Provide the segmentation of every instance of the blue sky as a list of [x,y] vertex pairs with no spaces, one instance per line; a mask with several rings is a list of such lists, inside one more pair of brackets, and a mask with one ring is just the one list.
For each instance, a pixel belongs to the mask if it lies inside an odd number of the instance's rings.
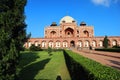
[[27,33],[30,33],[31,31],[32,36],[30,36],[36,38],[40,37],[44,37],[44,29],[45,27],[50,25],[52,22],[56,22],[59,26],[59,22],[61,18],[67,15],[72,17],[76,20],[78,25],[79,25],[81,21],[83,21],[87,23],[87,25],[91,25],[94,26],[94,30],[95,36],[106,36],[104,35],[111,36],[120,36],[120,0],[28,0],[27,4],[25,8],[26,21],[27,27]]

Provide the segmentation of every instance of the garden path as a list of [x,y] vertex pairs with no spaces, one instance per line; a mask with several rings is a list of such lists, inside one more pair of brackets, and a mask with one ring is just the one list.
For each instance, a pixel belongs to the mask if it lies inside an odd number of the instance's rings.
[[119,70],[120,70],[120,53],[112,52],[96,51],[92,50],[93,51],[89,50],[80,51],[73,49],[73,51],[85,57],[89,58],[102,64],[105,65],[115,68]]

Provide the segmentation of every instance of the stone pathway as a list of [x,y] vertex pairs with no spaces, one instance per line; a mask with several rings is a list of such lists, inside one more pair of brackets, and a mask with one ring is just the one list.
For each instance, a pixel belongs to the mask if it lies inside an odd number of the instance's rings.
[[98,62],[104,65],[106,65],[117,69],[120,70],[120,53],[112,52],[96,51],[92,51],[88,50],[84,51],[72,50],[75,52],[85,57],[89,58]]

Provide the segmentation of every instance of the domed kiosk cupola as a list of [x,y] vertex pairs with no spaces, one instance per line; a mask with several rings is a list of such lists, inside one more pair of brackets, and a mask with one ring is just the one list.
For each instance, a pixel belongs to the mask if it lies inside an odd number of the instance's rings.
[[55,22],[51,22],[53,23],[49,26],[57,26],[57,23]]
[[86,26],[86,24],[83,20],[80,24],[80,26]]
[[69,16],[66,16],[64,17],[60,20],[60,24],[63,23],[76,23],[76,21],[74,20],[75,19]]

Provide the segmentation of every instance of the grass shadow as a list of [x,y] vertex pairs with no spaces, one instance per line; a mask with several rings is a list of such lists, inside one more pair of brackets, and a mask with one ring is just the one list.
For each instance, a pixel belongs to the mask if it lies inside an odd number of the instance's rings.
[[41,61],[37,62],[27,66],[21,70],[19,78],[19,80],[34,80],[34,78],[39,71],[43,69],[44,69],[45,65],[50,61],[49,57],[48,59],[45,59]]
[[112,66],[114,65],[107,65],[110,66],[112,67],[120,70],[120,61],[108,60],[109,61],[114,64],[116,65]]
[[40,58],[40,56],[37,56],[39,55],[35,52],[27,51],[29,52],[21,52],[20,56],[20,60],[19,67],[21,68],[30,63],[33,62],[38,58]]
[[108,60],[109,61],[112,63],[120,66],[120,61]]

